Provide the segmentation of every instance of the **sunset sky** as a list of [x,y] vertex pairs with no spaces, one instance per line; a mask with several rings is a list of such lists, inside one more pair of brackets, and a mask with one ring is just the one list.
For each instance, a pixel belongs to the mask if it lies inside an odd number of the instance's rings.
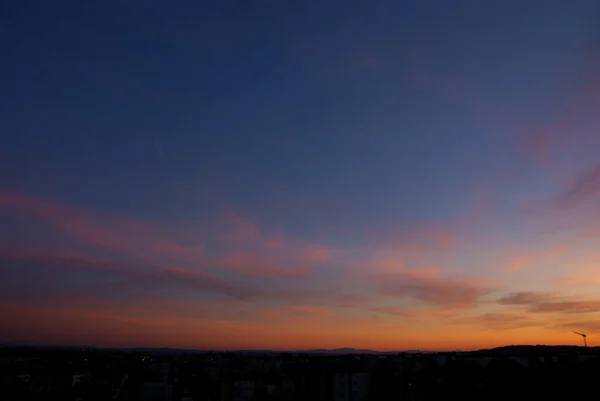
[[350,347],[383,350],[429,349],[470,349],[512,344],[581,344],[573,330],[586,331],[590,345],[600,345],[600,2],[592,0],[238,1],[92,0],[88,1],[7,1],[0,11],[0,343],[70,344],[125,347],[146,346],[209,349],[263,349],[288,350]]

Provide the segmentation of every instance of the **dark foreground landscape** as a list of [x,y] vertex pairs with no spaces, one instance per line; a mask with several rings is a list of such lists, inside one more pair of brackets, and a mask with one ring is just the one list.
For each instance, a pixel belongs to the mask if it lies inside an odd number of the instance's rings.
[[421,352],[378,353],[373,351],[345,349],[284,353],[267,351],[212,352],[165,349],[140,349],[118,350],[83,348],[5,347],[0,349],[1,388],[0,401],[52,400],[71,401],[129,400],[134,401],[228,401],[273,400],[350,401],[389,400],[486,400],[565,399],[596,394],[597,380],[600,375],[600,354],[597,347],[512,346],[471,352],[427,353]]

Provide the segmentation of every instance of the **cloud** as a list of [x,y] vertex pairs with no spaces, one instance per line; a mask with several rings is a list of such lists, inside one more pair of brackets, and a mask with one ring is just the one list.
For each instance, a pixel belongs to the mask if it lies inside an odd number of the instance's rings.
[[572,179],[569,187],[564,192],[560,194],[557,200],[559,207],[566,207],[581,203],[585,200],[600,194],[600,164],[599,164],[587,170],[579,173]]
[[323,309],[319,309],[311,307],[294,305],[288,306],[288,308],[291,311],[299,312],[305,314],[317,316],[330,316],[331,312]]
[[[116,296],[115,292],[138,294],[139,291],[149,292],[172,289],[180,291],[198,291],[207,293],[225,295],[237,299],[244,299],[258,294],[248,286],[243,286],[234,280],[222,278],[205,272],[184,269],[177,267],[135,263],[130,264],[89,259],[79,259],[37,255],[31,256],[13,251],[9,252],[0,250],[0,256],[3,260],[3,270],[9,271],[12,266],[19,266],[19,269],[40,267],[51,271],[55,276],[67,281],[75,272],[88,272],[105,274],[98,277],[94,284],[94,290],[97,294],[107,290],[111,296]],[[28,266],[16,262],[29,262]],[[24,272],[14,272],[13,277]],[[9,277],[5,284],[11,282]]]
[[[367,224],[359,227],[338,226],[336,231],[332,229],[328,237],[345,241],[352,241],[355,250],[365,253],[371,252],[384,253],[401,253],[405,260],[412,258],[419,259],[427,255],[447,255],[469,246],[468,239],[473,232],[477,230],[490,215],[493,210],[493,200],[491,194],[489,182],[478,182],[466,211],[453,218],[440,222],[423,222],[411,220],[388,220],[382,224],[371,225]],[[334,248],[332,255],[336,255]]]
[[146,263],[137,261],[128,263],[97,260],[90,258],[68,258],[49,255],[30,255],[0,248],[0,273],[5,279],[0,282],[0,301],[42,304],[59,299],[72,299],[93,298],[102,304],[111,299],[128,305],[138,300],[161,299],[152,305],[161,305],[161,310],[166,314],[166,305],[181,311],[183,299],[188,306],[184,309],[198,311],[197,305],[215,304],[218,300],[222,314],[226,314],[227,307],[239,311],[259,308],[262,302],[295,305],[296,313],[323,315],[330,313],[322,308],[303,306],[302,303],[328,303],[334,295],[331,286],[314,286],[312,282],[282,281],[273,282],[260,279],[249,280],[225,274],[216,274],[196,269]]
[[[600,319],[593,319],[589,320],[584,320],[563,322],[557,323],[552,326],[553,328],[563,330],[569,330],[582,332],[582,331],[589,335],[591,333],[600,333]],[[581,338],[578,339],[581,340]]]
[[[14,217],[26,217],[30,226],[44,227],[48,225],[53,229],[55,235],[65,235],[77,242],[89,245],[126,253],[137,257],[144,258],[151,256],[168,256],[179,249],[178,245],[167,239],[172,233],[164,227],[115,215],[86,210],[75,206],[22,195],[14,192],[0,191],[0,210],[5,211],[15,212]],[[27,234],[31,236],[34,227],[29,227]]]
[[[587,287],[600,286],[600,274],[597,268],[589,268],[576,271],[572,271],[567,274],[555,279],[554,284],[556,287],[575,288],[582,288]],[[594,265],[598,263],[598,258],[594,258],[597,260],[593,260]]]
[[257,225],[250,220],[241,216],[237,213],[231,212],[227,212],[221,216],[224,223],[227,224],[229,229],[222,234],[224,239],[235,242],[248,240],[249,239],[255,239],[259,238],[259,229]]
[[307,322],[311,322],[316,318],[323,318],[332,316],[331,312],[327,310],[310,306],[294,305],[289,305],[287,306],[269,308],[265,311],[257,312],[258,317],[270,320],[284,321],[290,323]]
[[456,316],[450,319],[450,323],[459,326],[464,326],[468,327],[472,330],[481,331],[481,330],[497,332],[502,331],[519,330],[519,329],[535,327],[546,327],[546,322],[538,320],[530,314],[522,312],[515,313],[511,312],[489,312],[472,316]]
[[573,300],[569,301],[559,301],[534,304],[529,307],[528,311],[532,313],[553,313],[557,312],[566,313],[595,313],[600,312],[600,300]]
[[[7,211],[10,219],[16,220],[16,226],[28,227],[19,238],[21,251],[26,249],[28,254],[34,254],[40,250],[40,242],[51,240],[61,246],[51,246],[53,255],[65,257],[74,254],[101,254],[102,258],[133,259],[147,263],[173,266],[179,268],[214,270],[227,270],[246,276],[262,278],[295,277],[306,277],[314,273],[316,267],[329,261],[336,251],[324,244],[316,244],[282,236],[273,236],[264,232],[253,222],[235,213],[226,213],[211,224],[201,225],[167,225],[130,219],[115,215],[86,210],[72,205],[68,205],[6,191],[0,191],[0,212]],[[51,234],[41,238],[48,226]]]
[[600,312],[600,300],[594,299],[586,299],[570,296],[559,297],[557,294],[549,293],[523,292],[519,292],[508,295],[497,300],[498,304],[526,307],[527,313],[567,313],[571,314],[594,313]]
[[262,313],[259,313],[258,316],[263,318],[277,320],[283,320],[287,319],[280,314],[281,313],[271,312],[266,312]]
[[529,327],[539,326],[541,322],[532,319],[530,315],[519,313],[502,313],[498,312],[494,313],[486,313],[475,318],[475,323],[489,330],[511,330]]
[[[112,303],[107,310],[97,305],[91,309],[87,299],[73,298],[70,305],[66,303],[45,303],[30,305],[11,303],[0,303],[0,321],[10,321],[14,323],[0,334],[1,341],[24,343],[43,341],[44,344],[91,344],[103,346],[117,346],[121,347],[144,346],[196,347],[203,348],[233,348],[233,334],[238,336],[241,334],[253,336],[260,335],[257,331],[257,326],[244,321],[226,318],[222,313],[220,318],[198,315],[191,317],[183,317],[170,314],[163,314],[160,305],[147,304],[155,313],[141,314],[131,310],[126,304]],[[203,333],[202,338],[197,337],[199,332]],[[77,301],[84,301],[81,306]]]
[[506,269],[510,272],[517,272],[531,267],[534,265],[544,262],[551,262],[564,254],[568,247],[573,244],[569,241],[564,241],[545,250],[535,251],[531,251],[516,257],[512,256],[511,260],[507,264]]
[[492,323],[493,322],[502,322],[521,321],[528,318],[527,315],[522,314],[500,313],[485,313],[477,318],[484,321]]
[[481,297],[491,292],[490,288],[477,281],[468,280],[446,277],[442,277],[438,269],[407,269],[401,268],[396,271],[388,271],[374,275],[374,279],[382,295],[403,298],[407,298],[423,302],[430,305],[447,308],[468,308],[477,304]]
[[[567,95],[562,97],[564,104],[561,108],[555,110],[551,118],[530,126],[519,133],[517,144],[518,153],[532,160],[537,164],[546,168],[558,165],[558,157],[566,155],[575,147],[581,149],[598,145],[598,134],[592,129],[576,129],[578,124],[589,119],[597,114],[599,100],[597,88],[600,81],[597,74],[590,77],[585,77],[576,84]],[[568,163],[569,158],[565,158]]]
[[410,307],[388,306],[380,306],[378,307],[373,307],[369,308],[370,311],[383,313],[406,318],[448,318],[454,315],[453,311],[450,309],[411,309]]
[[528,132],[523,134],[518,144],[518,149],[520,153],[532,159],[537,163],[541,165],[545,165],[553,155],[556,146],[560,141],[568,127],[573,122],[571,118],[566,118],[562,120],[540,125]]
[[525,291],[521,292],[516,292],[505,296],[498,299],[497,302],[502,305],[529,305],[541,302],[545,302],[549,299],[555,294],[549,293],[528,292]]
[[281,277],[306,277],[312,274],[315,269],[314,265],[307,263],[299,263],[295,260],[288,261],[283,258],[278,258],[268,254],[247,254],[242,254],[227,256],[220,258],[215,258],[212,262],[208,261],[203,264],[205,265],[219,267],[223,267],[236,272],[267,279]]
[[510,262],[507,268],[510,271],[515,271],[520,270],[532,263],[532,259],[534,258],[528,257],[522,257],[515,259],[511,262]]

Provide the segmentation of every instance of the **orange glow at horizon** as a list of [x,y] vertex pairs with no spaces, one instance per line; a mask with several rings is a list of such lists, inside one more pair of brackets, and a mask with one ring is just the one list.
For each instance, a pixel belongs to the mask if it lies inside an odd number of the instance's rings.
[[[600,310],[600,300],[592,296],[600,284],[600,276],[584,262],[595,254],[591,251],[583,254],[585,239],[537,246],[538,251],[525,254],[509,243],[505,250],[517,249],[514,257],[499,258],[492,275],[462,274],[440,267],[430,253],[439,252],[449,258],[463,250],[462,246],[446,237],[474,235],[450,226],[445,235],[438,227],[429,231],[419,228],[401,238],[412,246],[378,249],[362,269],[349,268],[346,253],[353,251],[323,243],[310,243],[279,234],[273,237],[254,223],[230,214],[220,221],[218,241],[226,248],[223,254],[211,252],[203,242],[184,245],[176,241],[183,231],[204,237],[203,227],[170,227],[118,218],[5,191],[0,198],[1,209],[16,211],[11,217],[49,226],[66,246],[26,246],[18,242],[0,247],[0,256],[6,264],[40,270],[61,278],[56,291],[46,286],[27,298],[2,302],[0,320],[15,322],[7,332],[10,342],[39,341],[107,346],[161,346],[209,349],[300,349],[353,347],[380,350],[426,349],[437,350],[485,348],[516,343],[553,344],[579,344],[571,330],[583,330],[591,334],[600,329],[600,320],[589,320],[591,310]],[[573,256],[583,269],[566,273],[559,268],[554,283],[563,285],[560,293],[553,287],[527,288],[505,281],[506,277],[539,275],[536,263],[551,266],[553,260]],[[429,241],[432,235],[444,239],[436,249]],[[430,260],[426,264],[414,265],[414,259]],[[318,278],[320,274],[333,275],[327,280]],[[425,240],[426,247],[414,246]],[[88,275],[98,277],[90,283]],[[106,252],[115,256],[106,259]]]

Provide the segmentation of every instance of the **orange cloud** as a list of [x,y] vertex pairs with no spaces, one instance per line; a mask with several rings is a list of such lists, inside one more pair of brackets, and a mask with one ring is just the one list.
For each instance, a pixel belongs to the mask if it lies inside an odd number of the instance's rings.
[[554,284],[559,287],[572,288],[580,288],[585,287],[600,286],[600,273],[597,268],[588,268],[569,273],[556,279]]
[[[545,247],[545,249],[529,249],[525,251],[520,247],[516,249],[512,248],[505,249],[502,253],[508,255],[507,257],[502,258],[508,261],[505,268],[510,272],[517,272],[538,265],[542,266],[553,262],[558,258],[563,256],[574,245],[574,241],[570,239],[566,239],[552,245]],[[534,248],[534,245],[529,244],[529,248]]]
[[[544,329],[560,322],[537,315],[589,313],[599,306],[591,301],[574,297],[540,298],[526,302],[526,296],[508,298],[491,304],[484,299],[495,289],[488,282],[452,275],[433,259],[424,259],[430,254],[454,257],[448,253],[466,244],[467,233],[481,221],[487,208],[476,208],[447,226],[401,229],[396,237],[393,228],[379,232],[386,241],[359,250],[335,248],[323,243],[313,243],[272,232],[237,214],[230,214],[212,224],[172,226],[155,222],[139,222],[6,192],[0,195],[0,208],[8,219],[24,217],[30,225],[25,235],[34,236],[38,224],[67,239],[41,248],[36,242],[29,247],[25,237],[2,244],[0,254],[4,266],[23,270],[19,280],[0,283],[0,302],[13,299],[4,316],[13,316],[20,306],[48,305],[48,310],[29,311],[40,320],[54,318],[83,333],[80,338],[101,341],[99,333],[112,331],[139,345],[141,332],[148,329],[143,340],[156,345],[167,340],[169,346],[261,347],[362,346],[370,344],[379,349],[429,344],[443,347],[461,343],[484,344],[486,340],[471,334],[471,330],[481,328],[504,330]],[[28,271],[40,271],[63,279],[39,283],[22,295],[14,291],[23,280],[44,281]],[[429,332],[449,333],[442,346],[438,337],[426,339],[411,335],[410,324],[418,323]],[[58,333],[42,322],[21,318],[19,335],[39,327],[58,338]],[[548,257],[561,255],[562,249],[558,246],[547,252]],[[206,342],[198,344],[198,331],[206,332]],[[179,327],[192,334],[172,334]],[[503,310],[494,312],[488,308],[499,304]],[[457,325],[457,316],[465,319],[465,324]],[[374,326],[383,332],[371,333]],[[122,341],[111,337],[109,343]]]
[[544,302],[551,298],[555,295],[554,293],[536,292],[531,292],[521,291],[523,292],[518,292],[507,295],[498,299],[497,302],[502,305],[527,305],[536,303],[540,302]]
[[455,312],[451,308],[447,309],[418,309],[404,308],[396,306],[380,306],[378,307],[372,307],[368,309],[372,311],[384,313],[392,315],[401,317],[414,319],[427,318],[448,318],[453,316]]
[[508,270],[513,272],[522,269],[528,265],[532,262],[532,258],[530,257],[521,257],[512,261],[508,266]]

